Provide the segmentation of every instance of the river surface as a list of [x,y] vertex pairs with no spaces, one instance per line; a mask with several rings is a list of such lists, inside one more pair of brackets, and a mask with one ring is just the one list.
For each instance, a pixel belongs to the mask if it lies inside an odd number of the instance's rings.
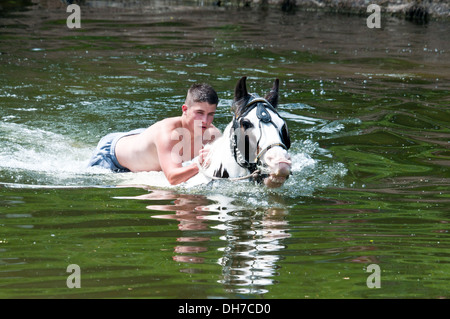
[[[182,5],[177,1],[167,1],[167,5],[149,7],[138,1],[123,8],[99,1],[87,1],[81,8],[81,29],[68,29],[66,7],[29,7],[0,16],[0,298],[264,298],[268,299],[361,298],[450,298],[449,188],[450,184],[450,26],[448,22],[434,21],[421,25],[382,15],[381,29],[368,29],[365,16],[350,16],[298,10],[290,14],[274,9]],[[263,95],[276,77],[280,79],[280,112],[288,123],[292,142],[293,174],[282,188],[271,190],[246,182],[219,182],[194,188],[157,186],[160,176],[152,173],[112,173],[85,167],[99,139],[107,133],[145,127],[169,116],[179,116],[188,86],[195,82],[210,82],[218,92],[220,100],[215,123],[222,131],[231,119],[230,108],[236,81],[245,74],[250,91]],[[71,263],[79,266],[81,276],[66,270]],[[67,281],[80,284],[81,288],[68,288]]]

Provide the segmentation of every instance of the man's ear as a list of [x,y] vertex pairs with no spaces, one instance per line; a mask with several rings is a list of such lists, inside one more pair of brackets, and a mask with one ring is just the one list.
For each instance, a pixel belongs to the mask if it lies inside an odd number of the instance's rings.
[[188,108],[186,104],[183,104],[182,107],[182,111],[185,112],[186,112]]

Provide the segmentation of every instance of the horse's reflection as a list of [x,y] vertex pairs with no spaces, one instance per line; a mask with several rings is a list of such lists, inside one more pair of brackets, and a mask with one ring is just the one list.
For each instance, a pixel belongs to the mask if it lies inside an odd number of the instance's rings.
[[[210,247],[207,243],[212,238],[203,234],[211,234],[210,229],[216,230],[213,236],[217,236],[225,242],[225,247],[216,248],[223,253],[217,262],[222,266],[222,276],[217,281],[222,283],[227,291],[232,292],[254,294],[261,294],[267,292],[267,286],[277,283],[275,279],[279,266],[276,264],[282,257],[275,253],[285,248],[282,240],[290,236],[287,232],[288,223],[285,217],[287,212],[282,209],[274,209],[258,210],[241,207],[233,204],[234,199],[223,196],[209,196],[185,194],[179,194],[173,191],[155,189],[148,194],[132,198],[146,200],[154,200],[158,203],[147,206],[147,209],[157,211],[167,211],[168,214],[152,215],[153,218],[171,219],[178,221],[178,229],[190,235],[177,238],[178,245],[174,248],[174,261],[186,263],[205,263],[205,258],[201,254],[207,252]],[[188,273],[198,272],[194,268],[180,270]],[[168,204],[159,202],[169,200]]]
[[223,257],[219,259],[219,263],[223,268],[223,277],[221,281],[226,287],[226,289],[234,292],[254,294],[261,294],[267,292],[266,286],[277,283],[274,278],[278,275],[277,270],[279,268],[276,263],[281,259],[281,256],[275,253],[285,248],[282,240],[290,236],[286,231],[288,223],[285,219],[285,211],[278,209],[270,209],[263,212],[248,211],[235,219],[231,218],[223,224],[225,233],[222,239],[226,241],[226,247],[223,248]]

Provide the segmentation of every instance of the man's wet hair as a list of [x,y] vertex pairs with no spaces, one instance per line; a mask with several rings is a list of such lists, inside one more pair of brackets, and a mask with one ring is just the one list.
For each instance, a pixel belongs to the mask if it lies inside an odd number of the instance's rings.
[[218,105],[219,101],[218,95],[214,89],[209,84],[203,83],[198,83],[192,85],[189,89],[187,95],[185,103],[186,105],[190,106],[191,102],[206,102],[213,105]]

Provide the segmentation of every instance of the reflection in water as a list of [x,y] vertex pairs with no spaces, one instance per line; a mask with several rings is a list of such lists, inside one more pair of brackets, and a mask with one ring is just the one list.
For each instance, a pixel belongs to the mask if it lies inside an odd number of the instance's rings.
[[222,248],[224,256],[219,259],[219,263],[223,268],[223,278],[220,282],[224,284],[227,290],[240,293],[257,294],[261,294],[269,291],[263,287],[277,283],[273,277],[278,275],[276,262],[282,258],[275,253],[285,248],[281,240],[290,236],[286,231],[287,226],[287,222],[284,218],[286,211],[278,209],[270,209],[261,213],[253,211],[241,211],[237,210],[227,214],[231,217],[221,225],[226,234],[220,238],[226,241],[226,247]]
[[[147,207],[148,209],[158,211],[166,211],[171,213],[162,215],[153,215],[152,218],[173,219],[179,221],[178,228],[182,231],[195,231],[206,230],[208,227],[205,220],[199,218],[209,213],[206,205],[211,202],[205,196],[199,195],[178,194],[172,191],[155,189],[150,193],[134,197],[122,197],[120,198],[144,200],[165,201],[170,200],[172,204],[154,204]],[[188,243],[174,247],[175,252],[182,255],[176,255],[172,258],[177,262],[196,263],[204,263],[204,258],[196,256],[184,255],[185,254],[194,254],[207,251],[207,247],[198,247],[194,243],[209,241],[211,237],[204,237],[196,236],[194,237],[184,236],[176,239],[179,243]]]
[[[207,243],[212,241],[212,237],[201,235],[206,233],[211,234],[210,230],[217,230],[219,239],[225,242],[224,247],[215,248],[223,254],[216,262],[222,266],[222,276],[217,281],[223,284],[227,292],[250,294],[262,294],[267,292],[267,286],[275,284],[274,277],[278,275],[277,270],[280,267],[276,264],[282,257],[276,253],[286,248],[282,240],[291,236],[286,232],[288,224],[285,218],[287,211],[279,208],[272,208],[263,210],[245,208],[233,204],[234,199],[220,195],[210,196],[183,194],[178,194],[172,191],[154,189],[150,193],[126,199],[153,200],[159,202],[146,207],[151,210],[171,212],[167,214],[153,215],[152,218],[172,219],[178,221],[178,229],[184,232],[190,232],[176,239],[179,244],[175,246],[173,260],[179,262],[196,264],[205,263],[205,258],[198,254],[207,252],[209,248]],[[199,271],[191,268],[180,270],[183,272],[194,273]],[[171,204],[160,204],[165,200],[170,200]]]

